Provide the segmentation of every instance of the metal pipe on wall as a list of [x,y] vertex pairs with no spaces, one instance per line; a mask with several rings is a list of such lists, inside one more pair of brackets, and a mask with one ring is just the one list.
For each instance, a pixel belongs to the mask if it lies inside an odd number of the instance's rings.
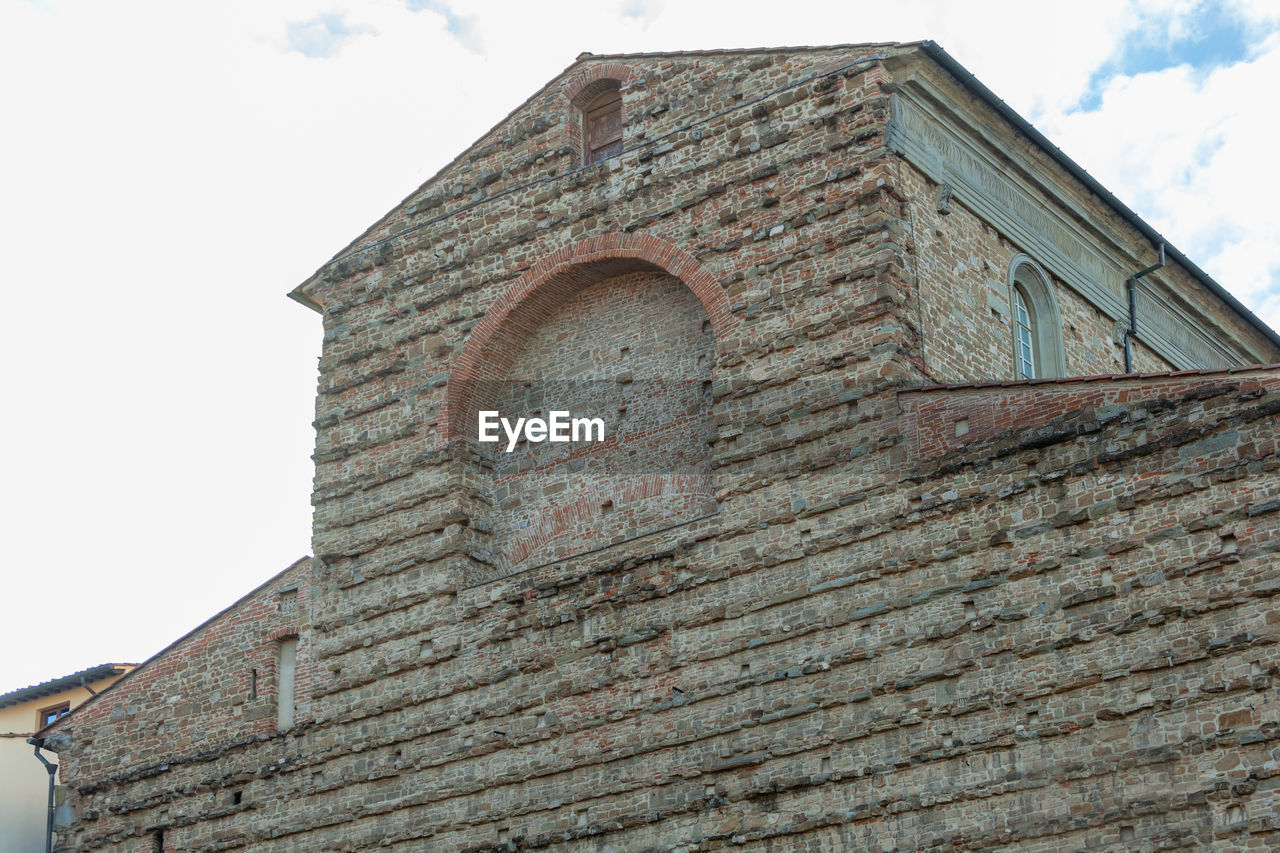
[[58,765],[52,763],[42,755],[41,750],[44,742],[42,738],[31,738],[26,741],[34,746],[34,754],[44,766],[48,773],[48,797],[46,831],[45,853],[52,853],[52,847],[54,815],[55,775],[58,769]]
[[1137,333],[1136,288],[1138,280],[1166,265],[1165,250],[1165,243],[1159,243],[1159,262],[1133,275],[1127,280],[1128,326],[1123,335],[1124,361],[1124,371],[1127,375],[1133,371],[1131,338]]

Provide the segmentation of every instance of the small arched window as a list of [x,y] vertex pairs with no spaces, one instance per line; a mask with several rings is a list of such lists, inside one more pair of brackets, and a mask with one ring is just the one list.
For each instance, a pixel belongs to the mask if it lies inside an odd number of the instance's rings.
[[582,110],[584,151],[584,165],[589,165],[621,153],[622,149],[622,102],[620,90],[616,81],[587,102]]
[[1050,278],[1038,264],[1026,255],[1019,255],[1011,263],[1009,277],[1010,301],[1013,307],[1013,340],[1015,371],[1016,378],[1027,379],[1060,377],[1065,375],[1065,368],[1059,314]]

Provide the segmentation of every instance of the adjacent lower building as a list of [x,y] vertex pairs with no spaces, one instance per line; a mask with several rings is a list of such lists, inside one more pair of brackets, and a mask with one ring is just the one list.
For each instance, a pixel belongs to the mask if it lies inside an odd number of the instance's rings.
[[7,853],[43,853],[46,847],[49,805],[49,773],[36,757],[30,739],[41,729],[67,715],[70,711],[109,686],[136,665],[132,664],[103,664],[0,695],[0,848]]
[[1275,848],[1278,837],[1280,634],[1280,337],[931,42],[581,57],[291,292],[322,317],[324,337],[316,411],[313,554],[40,735],[58,754],[74,814],[57,838],[64,850],[815,851]]

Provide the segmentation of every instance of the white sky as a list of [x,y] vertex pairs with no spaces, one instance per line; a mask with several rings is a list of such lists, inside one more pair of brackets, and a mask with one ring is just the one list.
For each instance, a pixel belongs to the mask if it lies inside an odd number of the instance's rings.
[[219,3],[128,0],[0,0],[0,276],[5,298],[0,436],[4,451],[0,693],[100,663],[142,660],[309,551],[312,412],[322,321],[284,294],[581,53],[934,39],[1272,326],[1280,326],[1280,174],[1273,155],[1280,124],[1273,101],[1280,82],[1280,3],[1115,2],[1032,3],[599,0],[571,2],[225,0]]

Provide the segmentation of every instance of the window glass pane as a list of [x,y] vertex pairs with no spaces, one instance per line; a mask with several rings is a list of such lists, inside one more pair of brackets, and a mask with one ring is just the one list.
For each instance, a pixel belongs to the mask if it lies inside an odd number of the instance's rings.
[[38,717],[38,727],[43,727],[52,723],[69,713],[70,709],[69,703],[52,708],[45,709],[39,712]]
[[1018,374],[1025,378],[1035,378],[1035,364],[1033,323],[1027,305],[1025,297],[1020,287],[1015,287],[1014,291],[1015,307],[1015,331],[1017,347]]

